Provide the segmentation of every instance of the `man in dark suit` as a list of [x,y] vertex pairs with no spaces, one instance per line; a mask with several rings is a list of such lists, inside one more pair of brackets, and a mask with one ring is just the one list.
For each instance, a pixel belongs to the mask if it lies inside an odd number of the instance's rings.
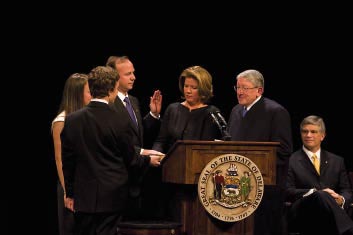
[[88,81],[91,94],[93,98],[87,106],[67,116],[61,136],[62,140],[62,158],[65,183],[65,190],[68,200],[64,202],[66,207],[74,212],[79,235],[115,235],[119,220],[125,209],[129,191],[128,181],[131,176],[149,165],[158,166],[160,161],[158,156],[147,156],[143,158],[136,155],[131,141],[132,135],[129,120],[112,109],[109,103],[114,101],[117,95],[118,73],[110,67],[98,66],[90,72]]
[[285,179],[288,167],[289,157],[293,150],[292,141],[291,120],[288,111],[281,105],[275,101],[267,98],[263,96],[264,90],[264,77],[259,71],[251,69],[244,71],[237,75],[235,88],[238,102],[233,108],[228,121],[228,131],[233,141],[248,141],[279,142],[280,146],[277,149],[276,186],[265,186],[265,192],[260,205],[255,212],[255,235],[281,235],[281,230],[279,222],[284,202],[284,195]]
[[[149,149],[157,136],[160,128],[160,115],[162,103],[162,96],[160,91],[156,90],[150,100],[150,112],[142,118],[139,102],[137,98],[127,93],[132,90],[136,79],[134,66],[130,59],[126,56],[110,56],[105,64],[117,70],[119,74],[118,96],[116,98],[114,102],[114,108],[123,116],[130,117],[127,108],[126,98],[128,98],[131,104],[133,111],[130,119],[131,127],[133,134],[132,142],[133,142],[137,155],[147,156],[148,155],[156,155],[163,156],[163,153]],[[144,177],[135,178],[131,178],[130,197],[130,206],[129,215],[130,219],[134,219],[143,216],[144,211],[150,211],[146,216],[151,216],[156,210],[143,209],[142,201],[147,201],[145,204],[149,206],[154,203],[149,202],[148,196],[152,196],[154,202],[154,195],[149,195],[148,191],[141,192],[142,185],[145,185],[146,189],[153,191],[153,187],[156,191],[160,186],[160,169],[148,169],[148,171],[144,172]],[[145,196],[141,195],[142,192]]]
[[300,125],[301,138],[304,146],[299,150],[293,153],[290,158],[286,190],[286,196],[288,201],[293,202],[289,212],[289,225],[303,234],[325,234],[329,235],[348,234],[353,234],[353,223],[351,219],[345,211],[352,201],[352,191],[343,158],[321,148],[321,143],[324,139],[326,134],[326,130],[324,122],[322,118],[317,116],[309,116],[304,118]]
[[125,116],[129,115],[126,108],[126,103],[125,98],[128,97],[131,103],[135,116],[135,120],[131,120],[131,124],[135,124],[136,121],[138,125],[132,125],[134,133],[133,143],[138,153],[142,155],[159,154],[159,152],[156,153],[156,151],[148,149],[143,149],[145,140],[149,141],[151,145],[158,134],[160,125],[160,115],[162,103],[162,96],[159,90],[154,91],[153,97],[150,97],[150,112],[142,118],[139,102],[137,98],[127,93],[134,88],[133,86],[136,79],[135,74],[135,70],[133,64],[127,56],[110,56],[107,61],[106,65],[115,69],[116,69],[119,75],[118,95],[114,102],[114,106],[117,110],[117,111]]

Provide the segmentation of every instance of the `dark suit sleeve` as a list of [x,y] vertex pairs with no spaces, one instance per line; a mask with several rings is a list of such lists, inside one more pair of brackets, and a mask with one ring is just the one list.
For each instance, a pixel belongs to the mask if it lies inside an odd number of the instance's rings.
[[170,121],[172,111],[172,107],[170,104],[165,111],[164,116],[163,114],[163,119],[161,122],[161,126],[160,126],[158,135],[153,144],[152,149],[165,153],[171,146],[169,146],[169,143],[173,141],[170,138],[168,130],[169,130],[168,125],[170,125],[171,122]]
[[149,149],[152,148],[154,141],[157,137],[160,129],[161,124],[161,120],[153,117],[149,112],[144,118],[143,120],[144,134],[143,139],[144,137],[144,147]]
[[122,136],[119,140],[120,140],[120,145],[123,150],[122,152],[125,153],[125,163],[127,166],[129,170],[133,170],[134,173],[138,172],[143,169],[149,166],[150,158],[149,156],[142,156],[136,151],[136,147],[132,145],[131,145],[133,137],[132,129],[127,127],[124,129]]
[[345,198],[345,202],[344,207],[346,209],[348,209],[349,205],[353,202],[352,194],[352,190],[346,168],[344,162],[343,158],[342,158],[340,170],[340,176],[339,192],[337,192]]
[[292,141],[291,120],[290,116],[287,110],[282,107],[278,107],[275,111],[275,113],[273,117],[274,119],[272,123],[274,123],[272,133],[271,140],[280,142],[280,146],[278,150],[279,157],[289,157],[293,150]]
[[[132,197],[137,197],[140,193],[140,185],[147,170],[148,170],[150,161],[150,157],[148,156],[144,156],[140,155],[140,148],[136,146],[134,146],[134,147],[126,149],[129,153],[127,156],[126,160],[126,164],[129,174],[129,195]],[[127,128],[125,136],[123,139],[122,145],[129,146],[131,146],[133,136],[132,129]]]
[[297,188],[296,184],[296,180],[297,174],[295,164],[297,163],[293,160],[295,159],[291,157],[289,161],[289,166],[286,184],[286,189],[285,193],[286,195],[286,201],[293,202],[303,197],[303,195],[309,191],[311,189],[309,188]]

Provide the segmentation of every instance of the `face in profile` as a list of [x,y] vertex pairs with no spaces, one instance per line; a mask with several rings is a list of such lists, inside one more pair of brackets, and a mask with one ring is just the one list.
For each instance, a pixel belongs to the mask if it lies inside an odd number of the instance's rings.
[[136,78],[134,73],[135,71],[134,67],[131,61],[128,60],[121,63],[116,64],[116,68],[119,74],[119,88],[118,88],[122,93],[126,93],[132,89]]

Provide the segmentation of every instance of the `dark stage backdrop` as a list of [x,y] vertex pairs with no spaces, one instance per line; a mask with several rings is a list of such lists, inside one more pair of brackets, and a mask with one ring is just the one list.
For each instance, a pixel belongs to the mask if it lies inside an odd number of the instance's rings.
[[[216,20],[212,13],[202,18],[193,17],[193,22],[179,14],[171,21],[166,20],[167,13],[160,12],[157,18],[143,21],[138,25],[129,24],[128,29],[122,28],[129,19],[116,17],[114,28],[97,24],[95,15],[90,15],[90,20],[84,21],[80,17],[84,12],[75,12],[71,18],[64,14],[65,23],[58,21],[40,28],[41,37],[33,39],[34,44],[29,45],[30,53],[26,55],[26,60],[34,64],[26,72],[32,83],[26,94],[37,95],[30,100],[26,98],[26,103],[33,102],[33,117],[38,125],[34,126],[27,141],[31,143],[31,147],[25,150],[31,155],[22,158],[27,164],[21,164],[21,168],[26,174],[20,182],[11,185],[16,194],[10,194],[16,201],[16,209],[10,208],[10,220],[21,221],[25,218],[26,226],[19,227],[18,222],[10,223],[10,227],[40,234],[57,234],[56,187],[57,180],[50,126],[58,109],[65,81],[70,74],[77,72],[88,73],[94,66],[103,65],[110,55],[128,55],[135,66],[137,79],[131,93],[139,98],[143,112],[147,112],[149,99],[154,89],[161,89],[163,96],[163,112],[169,103],[179,101],[178,78],[184,68],[194,65],[202,65],[213,75],[214,95],[212,103],[219,107],[226,118],[237,101],[233,88],[237,74],[246,69],[256,69],[263,73],[265,80],[265,96],[277,101],[287,108],[292,118],[293,137],[295,150],[300,147],[299,123],[305,116],[313,114],[323,116],[327,127],[327,136],[323,144],[323,148],[343,156],[349,169],[353,171],[353,161],[351,157],[350,123],[349,118],[351,94],[350,86],[352,62],[352,37],[350,32],[352,19],[347,19],[350,14],[340,14],[333,19],[328,10],[320,13],[313,17],[311,8],[303,13],[276,12],[270,18],[267,14],[262,14],[267,20],[258,19],[254,24],[247,21],[254,16],[255,12],[247,12],[246,17],[237,19],[233,17],[237,11],[224,15]],[[33,59],[34,54],[41,59]],[[184,21],[179,23],[176,19]]]
[[[265,79],[265,96],[277,101],[287,108],[291,115],[292,119],[293,137],[295,150],[300,147],[299,123],[305,116],[313,114],[322,116],[327,126],[327,136],[322,147],[343,156],[346,160],[348,168],[353,170],[350,152],[350,144],[347,119],[349,92],[346,82],[349,78],[346,70],[349,66],[348,62],[340,58],[339,54],[347,48],[341,48],[339,44],[333,45],[336,49],[322,48],[309,40],[307,46],[311,48],[297,51],[294,45],[289,45],[283,49],[273,48],[265,43],[245,46],[238,45],[236,41],[204,46],[196,45],[188,45],[181,49],[174,49],[172,45],[164,47],[156,44],[130,47],[120,46],[111,47],[106,45],[102,48],[84,48],[77,51],[73,49],[66,52],[61,63],[55,66],[60,66],[54,78],[50,78],[51,94],[48,98],[48,119],[45,131],[48,137],[48,146],[52,145],[49,133],[51,120],[56,115],[65,79],[73,72],[87,72],[95,66],[104,64],[109,55],[128,55],[135,65],[137,79],[131,94],[140,98],[143,113],[147,112],[149,97],[155,89],[161,89],[163,96],[163,111],[169,103],[180,100],[180,94],[178,88],[178,76],[184,68],[193,65],[200,65],[206,68],[213,76],[214,90],[214,96],[212,103],[218,106],[227,119],[232,108],[237,102],[233,87],[236,75],[243,70],[253,68],[262,72]],[[56,178],[53,151],[49,146],[45,159],[47,172],[45,184],[49,201],[48,206],[48,223],[55,227],[56,206],[55,188]]]

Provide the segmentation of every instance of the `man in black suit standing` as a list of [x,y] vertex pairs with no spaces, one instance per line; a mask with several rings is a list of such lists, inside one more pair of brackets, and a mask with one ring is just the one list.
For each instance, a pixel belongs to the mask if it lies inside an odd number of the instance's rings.
[[324,122],[322,118],[317,116],[309,116],[304,118],[300,125],[300,130],[303,147],[292,154],[290,158],[288,174],[286,186],[286,196],[288,201],[292,202],[292,206],[289,210],[289,226],[302,233],[299,234],[325,234],[330,235],[347,234],[353,234],[353,223],[351,219],[345,211],[352,201],[352,191],[343,158],[337,155],[322,149],[320,144],[324,139],[326,134],[326,130]]
[[127,93],[133,89],[134,83],[136,79],[135,74],[135,69],[133,64],[127,56],[110,56],[107,61],[106,65],[115,69],[119,73],[118,95],[114,102],[114,106],[118,112],[125,116],[129,115],[129,114],[126,108],[126,97],[129,99],[133,109],[135,119],[131,118],[131,125],[134,134],[133,138],[133,142],[137,152],[142,155],[160,154],[160,152],[148,149],[143,149],[146,139],[151,140],[152,138],[152,143],[158,134],[160,125],[160,115],[162,103],[162,96],[160,91],[156,90],[150,100],[150,112],[142,118],[142,116],[138,99],[134,96]]
[[126,207],[129,191],[129,177],[150,165],[156,166],[160,165],[160,156],[140,157],[136,155],[131,141],[132,137],[130,120],[116,112],[109,104],[115,100],[118,92],[118,73],[110,67],[99,66],[90,71],[88,81],[91,94],[93,98],[87,106],[67,116],[61,136],[62,140],[62,157],[66,196],[69,200],[65,201],[65,206],[74,212],[79,235],[115,235],[118,223]]
[[260,206],[255,212],[255,235],[281,235],[281,229],[279,221],[282,211],[284,200],[284,194],[285,180],[287,173],[289,157],[293,150],[291,125],[291,121],[289,113],[284,107],[275,101],[263,96],[264,90],[264,77],[258,70],[250,69],[239,73],[236,78],[236,84],[234,88],[237,96],[238,104],[233,107],[228,123],[228,131],[231,136],[233,141],[252,141],[275,142],[279,142],[280,146],[277,149],[276,186],[265,186],[265,191]]
[[[114,107],[118,112],[122,116],[130,117],[131,128],[133,133],[132,141],[137,155],[147,156],[148,155],[155,155],[164,156],[161,152],[145,148],[146,147],[151,148],[151,146],[158,134],[161,122],[160,121],[160,115],[162,103],[162,96],[160,91],[156,90],[150,100],[150,112],[142,118],[139,102],[137,98],[127,93],[132,90],[136,79],[134,66],[130,59],[126,56],[110,56],[107,61],[106,65],[113,68],[118,72],[119,76],[118,94],[114,102]],[[149,206],[156,203],[154,199],[156,195],[149,195],[149,191],[154,191],[161,187],[160,169],[150,169],[144,173],[144,177],[132,178],[130,180],[131,184],[130,191],[130,202],[129,219],[135,219],[144,216],[145,211],[149,211],[146,217],[151,217],[153,213],[159,211],[156,209],[152,210],[148,209],[144,209],[142,204]],[[133,110],[129,115],[128,108],[128,101],[131,105]],[[145,185],[148,190],[140,191],[144,186]],[[148,197],[153,197],[153,203],[149,201]],[[143,203],[146,199],[147,203]]]

